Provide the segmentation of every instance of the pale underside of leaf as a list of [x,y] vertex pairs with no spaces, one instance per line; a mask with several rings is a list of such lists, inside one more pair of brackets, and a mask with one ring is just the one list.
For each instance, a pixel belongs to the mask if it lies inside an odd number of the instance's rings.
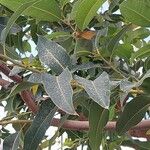
[[92,99],[97,103],[104,108],[108,109],[110,101],[110,83],[108,74],[105,72],[103,72],[98,78],[93,81],[88,80],[77,76],[75,78],[79,83],[83,85],[85,90]]

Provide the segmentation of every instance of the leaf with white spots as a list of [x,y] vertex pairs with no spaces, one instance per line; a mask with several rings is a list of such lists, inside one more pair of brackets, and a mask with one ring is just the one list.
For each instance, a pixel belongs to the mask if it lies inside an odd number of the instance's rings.
[[69,70],[67,69],[66,69],[58,76],[53,76],[51,75],[46,73],[42,75],[42,82],[44,86],[45,90],[56,106],[60,108],[62,110],[69,114],[73,114],[74,116],[76,113],[73,104],[72,95],[73,97],[73,91],[70,82],[72,78],[72,76]]
[[37,47],[38,51],[38,55],[41,62],[45,65],[46,65],[52,69],[55,73],[59,74],[68,66],[69,66],[71,61],[70,60],[70,56],[69,56],[64,48],[55,42],[47,39],[45,37],[41,36],[39,36],[38,41]]
[[93,81],[85,79],[81,77],[77,76],[75,78],[80,84],[84,86],[85,91],[87,92],[90,97],[91,98],[97,103],[104,108],[108,109],[110,102],[110,87],[111,89],[109,77],[107,73],[105,72],[103,72],[98,78]]

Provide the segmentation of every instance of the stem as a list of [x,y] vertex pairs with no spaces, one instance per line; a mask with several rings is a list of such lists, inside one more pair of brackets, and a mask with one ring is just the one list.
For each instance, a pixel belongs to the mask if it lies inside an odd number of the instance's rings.
[[0,59],[12,62],[14,64],[27,70],[29,70],[33,72],[40,73],[42,72],[40,71],[28,66],[26,66],[19,62],[10,58],[10,57],[0,54]]

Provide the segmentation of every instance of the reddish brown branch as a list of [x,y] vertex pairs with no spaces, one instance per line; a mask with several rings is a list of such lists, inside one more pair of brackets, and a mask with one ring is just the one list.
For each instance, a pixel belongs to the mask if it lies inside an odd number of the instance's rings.
[[[129,132],[131,136],[140,137],[144,137],[148,138],[149,136],[145,134],[146,132],[150,127],[150,122],[149,120],[146,120],[142,121],[137,125],[135,127],[131,128]],[[89,122],[87,121],[81,121],[71,120],[67,120],[63,125],[62,127],[66,129],[73,130],[79,130],[77,131],[84,130],[88,130],[89,128]],[[26,90],[26,91],[21,92],[21,96],[24,101],[32,112],[35,113],[38,111],[38,107],[35,102],[32,93],[30,91]],[[21,77],[17,75],[13,76],[10,77],[9,75],[10,69],[4,64],[0,64],[0,71],[1,71],[7,76],[16,82],[22,82],[22,78]],[[116,122],[108,122],[105,128],[106,130],[113,131],[116,129]],[[54,126],[58,126],[60,123],[60,119],[53,118],[51,125]]]
[[22,79],[19,75],[9,76],[10,70],[5,64],[1,63],[0,64],[0,71],[8,77],[14,81],[18,83],[22,82]]
[[[38,107],[35,102],[33,96],[31,92],[27,90],[25,90],[20,93],[21,97],[26,104],[33,113],[36,113],[38,111]],[[22,79],[19,75],[9,76],[10,71],[9,66],[8,68],[5,64],[1,63],[0,64],[0,71],[6,75],[8,77],[14,81],[18,83],[22,82]]]

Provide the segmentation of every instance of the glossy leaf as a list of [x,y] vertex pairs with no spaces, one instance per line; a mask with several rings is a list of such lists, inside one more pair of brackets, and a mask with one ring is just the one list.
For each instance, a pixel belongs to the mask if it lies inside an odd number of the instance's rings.
[[[55,0],[40,0],[40,1],[38,0],[34,5],[30,7],[22,13],[23,12],[20,12],[24,15],[30,16],[36,18],[38,20],[50,21],[54,22],[52,21],[57,21],[61,19],[61,12]],[[26,0],[0,0],[0,3],[5,6],[14,11],[16,10],[22,5],[27,2]],[[28,2],[32,3],[34,1],[30,1],[28,0]]]
[[72,78],[72,76],[68,69],[66,69],[58,76],[53,76],[49,74],[43,74],[42,77],[42,82],[44,86],[45,90],[56,106],[63,110],[64,111],[69,114],[73,114],[74,116],[76,113],[73,104],[72,95],[73,97],[73,91],[70,82]]
[[147,110],[150,105],[150,97],[143,95],[138,97],[137,97],[132,100],[128,103],[126,105],[123,111],[123,112],[119,118],[117,122],[116,129],[119,135],[120,135],[126,132],[132,127],[136,125],[141,121],[145,114]]
[[76,24],[77,24],[80,29],[80,30],[84,30],[88,25],[93,18],[96,14],[96,13],[101,6],[104,2],[106,0],[89,0],[91,1],[87,0],[79,0],[76,4],[73,9],[75,17]]
[[20,136],[20,132],[18,132],[13,134],[12,134],[4,139],[3,146],[3,150],[17,150],[19,145]]
[[37,148],[39,144],[43,138],[45,134],[46,131],[50,125],[50,123],[54,115],[57,110],[57,108],[55,107],[51,110],[50,108],[51,104],[49,100],[47,100],[43,102],[38,113],[35,118],[33,122],[27,131],[25,135],[24,142],[24,150],[37,150]]
[[122,3],[121,2],[120,9],[122,14],[126,19],[134,24],[141,26],[148,27],[150,26],[150,8],[149,10],[150,6],[150,1],[148,0],[127,0]]
[[85,90],[88,94],[90,97],[91,98],[97,103],[104,108],[108,109],[109,108],[110,98],[110,82],[108,74],[105,72],[103,72],[100,76],[93,81],[82,78],[78,76],[75,76],[75,78],[82,86],[83,84],[83,86]]
[[70,65],[70,58],[65,49],[56,43],[56,42],[48,40],[45,37],[39,36],[37,47],[38,51],[38,53],[40,60],[43,64],[48,66],[55,72],[59,74],[69,65]]
[[89,122],[89,137],[90,145],[93,150],[99,150],[100,144],[101,144],[102,136],[103,129],[107,123],[109,118],[109,111],[103,108],[97,104],[98,103],[93,102],[90,107]]

